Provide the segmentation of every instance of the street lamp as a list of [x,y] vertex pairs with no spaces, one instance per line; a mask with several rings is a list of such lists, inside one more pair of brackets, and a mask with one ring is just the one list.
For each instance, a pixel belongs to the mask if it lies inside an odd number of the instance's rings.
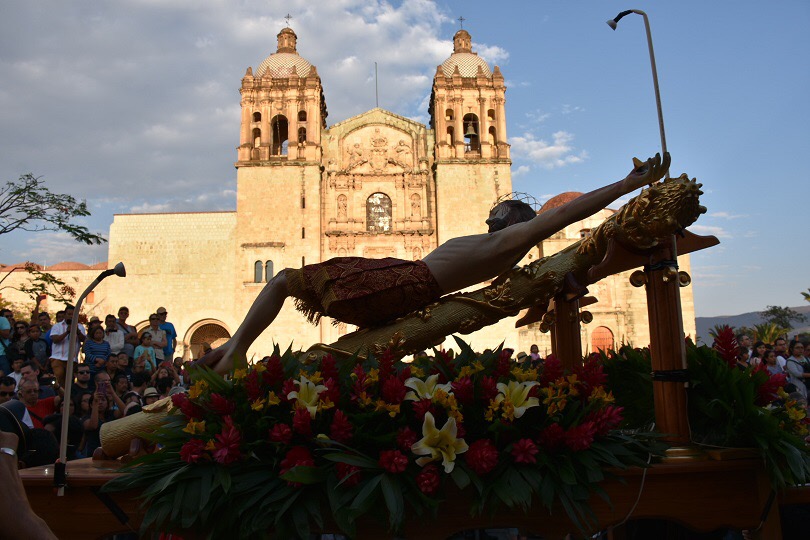
[[[641,15],[644,21],[646,32],[652,72],[655,95],[658,117],[662,151],[662,155],[667,152],[666,140],[664,126],[659,86],[655,59],[649,21],[647,14],[641,10],[634,9],[621,12],[613,19],[607,21],[607,24],[615,31],[620,20],[627,15],[633,13]],[[665,177],[669,178],[668,170]]]
[[64,390],[65,396],[63,402],[59,460],[56,464],[54,474],[54,484],[58,487],[57,496],[63,496],[66,482],[66,462],[67,442],[70,411],[70,398],[73,375],[73,360],[78,353],[76,340],[77,334],[78,319],[82,303],[86,296],[105,278],[112,275],[126,277],[126,271],[123,263],[119,262],[114,268],[103,271],[83,292],[76,303],[70,325],[68,360],[67,360]]

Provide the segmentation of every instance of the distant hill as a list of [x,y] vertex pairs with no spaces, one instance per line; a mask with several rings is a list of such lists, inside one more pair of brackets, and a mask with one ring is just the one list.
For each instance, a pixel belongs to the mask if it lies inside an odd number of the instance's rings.
[[[711,339],[708,331],[716,325],[728,325],[736,328],[741,326],[752,327],[756,324],[760,324],[765,322],[758,312],[750,312],[737,315],[710,317],[696,317],[696,327],[699,338],[705,343],[710,344]],[[810,305],[805,305],[791,308],[795,311],[803,314],[808,317],[808,321],[800,323],[801,327],[797,327],[790,331],[790,335],[799,334],[805,332],[810,332]]]

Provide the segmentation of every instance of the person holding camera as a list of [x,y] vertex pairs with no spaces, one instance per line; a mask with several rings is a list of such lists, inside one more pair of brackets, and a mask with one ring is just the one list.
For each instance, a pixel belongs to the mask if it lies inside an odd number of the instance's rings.
[[44,428],[43,421],[45,417],[56,413],[61,403],[64,392],[58,385],[54,386],[60,395],[39,399],[39,386],[38,382],[28,379],[24,379],[19,383],[18,393],[20,401],[22,401],[28,411],[31,418],[33,428]]

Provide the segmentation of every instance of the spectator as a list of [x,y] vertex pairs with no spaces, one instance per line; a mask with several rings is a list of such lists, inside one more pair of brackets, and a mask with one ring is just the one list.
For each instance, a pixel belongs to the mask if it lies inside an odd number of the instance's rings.
[[807,385],[807,381],[810,380],[810,363],[804,356],[804,344],[795,340],[790,342],[788,350],[789,356],[786,361],[787,366],[786,370],[788,374],[788,382],[796,386],[796,391],[802,395],[805,400],[808,398]]
[[752,342],[750,336],[744,333],[740,333],[736,335],[737,344],[739,348],[744,349],[747,351],[749,358],[751,357],[752,353]]
[[171,391],[174,386],[174,382],[171,377],[158,378],[155,384],[155,388],[159,394],[159,399],[163,399],[169,396]]
[[129,382],[126,376],[122,373],[117,373],[112,379],[113,391],[120,397],[122,402],[126,405],[126,401],[124,397],[129,391]]
[[90,414],[82,419],[84,431],[84,444],[81,450],[83,455],[91,457],[96,449],[100,447],[100,428],[106,422],[115,420],[116,416],[110,406],[109,399],[102,386],[97,385],[97,389],[95,393],[91,394],[90,403]]
[[36,361],[43,369],[49,365],[49,359],[51,355],[51,345],[42,336],[42,332],[39,326],[35,325],[31,325],[28,329],[28,339],[25,343],[25,361]]
[[187,372],[183,363],[182,357],[175,357],[174,359],[173,366],[175,370],[179,377],[179,385],[186,387],[188,383],[188,376]]
[[83,391],[76,395],[75,402],[75,415],[81,418],[85,417],[90,415],[91,411],[91,404],[93,392],[89,391]]
[[117,323],[119,327],[125,334],[125,344],[123,350],[129,358],[133,358],[135,349],[139,344],[139,338],[136,329],[132,326],[127,324],[126,321],[129,315],[129,311],[127,307],[123,306],[119,309]]
[[43,336],[48,333],[52,325],[51,322],[50,315],[46,312],[39,312],[37,316],[37,322]]
[[148,375],[144,372],[139,373],[133,373],[131,380],[131,388],[133,392],[137,392],[139,396],[143,397],[148,386],[150,379]]
[[119,374],[123,374],[123,371],[120,370],[118,366],[118,359],[117,355],[111,355],[107,359],[105,366],[105,370],[109,375],[111,380],[115,378]]
[[16,398],[16,388],[17,384],[15,380],[8,376],[0,377],[0,404],[1,404]]
[[775,340],[773,345],[773,349],[775,352],[777,357],[777,361],[782,368],[786,370],[786,362],[789,355],[787,352],[787,341],[783,338],[780,337]]
[[36,381],[40,387],[39,394],[39,398],[42,399],[49,397],[55,396],[56,394],[55,390],[49,385],[39,385],[41,372],[38,365],[34,362],[25,362],[21,367],[20,372],[22,376],[22,380],[28,379],[26,380]]
[[[0,309],[0,316],[5,317],[10,324],[10,329],[13,329],[15,325],[15,317],[12,310],[7,308],[2,308],[4,309]],[[10,339],[13,335],[13,330],[9,337]]]
[[166,362],[162,362],[151,378],[154,386],[157,388],[156,381],[166,378],[172,380],[172,386],[179,385],[180,383],[180,379],[172,364]]
[[177,342],[177,333],[173,324],[167,321],[167,317],[168,313],[165,307],[159,307],[156,311],[159,321],[159,328],[165,332],[167,343],[163,348],[163,358],[170,361],[173,357]]
[[145,376],[148,381],[149,377],[149,372],[147,372],[145,368],[147,361],[146,357],[149,355],[143,355],[133,360],[133,366],[131,369],[131,374],[130,378],[137,374],[140,374]]
[[751,355],[749,359],[749,365],[754,366],[759,365],[762,361],[763,356],[767,348],[765,344],[761,341],[756,341],[753,346]]
[[[64,313],[65,320],[54,325],[51,330],[52,350],[50,364],[54,374],[60,386],[64,386],[65,381],[66,365],[68,360],[69,348],[69,344],[70,322],[73,316],[74,310],[73,306],[66,306]],[[78,322],[77,329],[77,341],[80,343],[85,340],[86,333],[83,325]],[[74,363],[74,371],[77,363],[77,357],[75,356],[69,360]]]
[[131,375],[130,362],[129,358],[124,351],[120,351],[117,356],[117,360],[118,368],[119,372],[124,373],[127,377],[129,379]]
[[[83,426],[81,420],[71,412],[68,422],[67,452],[66,454],[67,460],[77,459],[77,453],[83,437]],[[60,442],[61,436],[62,414],[56,414],[48,415],[43,421],[44,429],[52,433],[56,440]]]
[[[89,331],[89,339],[84,343],[85,362],[94,366],[100,365],[96,360],[101,357],[105,365],[111,353],[111,346],[105,339],[105,331],[101,326],[97,326]],[[115,365],[117,368],[117,355]]]
[[[50,321],[50,317],[48,317],[47,325],[47,329],[44,327],[42,327],[43,331],[43,337],[52,347],[53,343],[51,338],[52,326],[53,326]],[[56,311],[55,318],[55,322],[59,322],[64,320],[64,311]],[[40,316],[41,318],[43,314],[41,312]]]
[[110,409],[114,412],[115,418],[119,418],[123,415],[124,403],[120,398],[113,390],[110,375],[105,371],[97,373],[94,379],[96,389],[94,395],[101,391],[105,396],[109,404]]
[[8,348],[10,344],[11,330],[12,326],[8,319],[3,315],[5,311],[0,311],[0,376],[4,376],[9,374],[11,370],[11,367],[8,356]]
[[25,361],[21,358],[15,358],[12,364],[12,370],[9,376],[15,380],[17,384],[22,380],[22,376],[21,369]]
[[19,393],[20,399],[24,404],[30,415],[31,419],[33,425],[28,427],[39,428],[44,428],[43,421],[45,417],[56,412],[61,402],[61,396],[55,396],[49,397],[42,399],[39,398],[39,384],[35,381],[25,379],[20,384]]
[[740,347],[737,355],[736,362],[736,366],[740,369],[744,370],[749,367],[748,348]]
[[159,365],[164,359],[164,348],[167,344],[166,332],[159,327],[160,323],[160,317],[156,314],[152,314],[149,318],[150,327],[146,330],[152,335],[152,346],[154,349],[156,361]]
[[135,357],[136,361],[142,358],[145,362],[145,370],[150,373],[156,370],[157,366],[155,349],[153,347],[152,335],[151,335],[150,331],[144,331],[140,338],[140,343],[135,350]]
[[16,321],[14,325],[10,344],[7,352],[9,362],[13,363],[14,359],[21,358],[28,361],[25,351],[26,343],[28,340],[28,324],[23,321]]
[[93,382],[91,376],[91,370],[89,365],[85,364],[80,364],[77,369],[75,382],[71,385],[71,397],[75,399],[77,395],[88,392],[92,392],[93,388]]
[[118,355],[124,348],[126,334],[119,326],[114,315],[108,314],[105,318],[105,335],[104,340],[109,343],[112,354]]
[[764,354],[763,360],[769,373],[772,375],[780,374],[785,372],[784,370],[778,363],[775,351],[773,350],[767,350]]
[[150,387],[145,390],[143,397],[144,406],[150,405],[154,403],[160,399],[160,395],[157,389],[153,387]]

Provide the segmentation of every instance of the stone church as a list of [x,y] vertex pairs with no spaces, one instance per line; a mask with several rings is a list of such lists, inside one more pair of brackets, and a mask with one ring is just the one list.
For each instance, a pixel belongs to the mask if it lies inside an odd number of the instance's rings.
[[[105,280],[84,308],[88,316],[115,313],[121,304],[130,307],[130,323],[145,328],[149,313],[164,305],[178,331],[178,354],[188,351],[196,358],[203,342],[219,344],[233,333],[267,280],[284,268],[319,262],[337,256],[390,257],[419,259],[452,237],[486,231],[485,219],[496,200],[512,192],[510,149],[507,139],[504,76],[473,52],[470,33],[462,29],[454,35],[454,52],[437,68],[433,81],[428,126],[379,108],[328,126],[325,92],[316,67],[298,54],[297,35],[286,27],[278,35],[278,48],[254,69],[248,68],[241,82],[241,126],[237,157],[237,198],[236,211],[115,215],[110,231],[109,262],[124,261],[129,276]],[[590,287],[599,302],[588,308],[595,320],[581,330],[584,351],[628,341],[645,346],[649,339],[644,290],[630,287],[627,275],[618,275]],[[274,343],[303,349],[317,342],[329,343],[355,328],[325,318],[318,326],[309,325],[290,300],[272,325],[255,343],[250,354],[268,355]],[[550,351],[550,338],[535,325],[515,330],[514,319],[509,319],[465,337],[475,349],[494,348],[502,342],[518,351],[537,343],[542,353]],[[567,228],[528,253],[524,263],[570,245],[613,213],[605,210]],[[681,290],[686,332],[694,337],[695,327],[691,288]],[[78,285],[91,281],[99,270],[74,266],[69,275]],[[540,212],[577,196],[567,192],[547,202]],[[688,270],[688,260],[681,260],[681,268]]]

